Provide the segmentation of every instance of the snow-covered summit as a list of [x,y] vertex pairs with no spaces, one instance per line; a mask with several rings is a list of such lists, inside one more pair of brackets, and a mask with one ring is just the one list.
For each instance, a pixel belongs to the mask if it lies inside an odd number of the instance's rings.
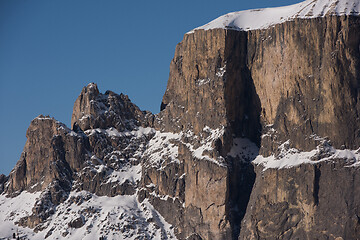
[[201,29],[206,30],[220,28],[224,28],[238,30],[245,30],[245,31],[257,29],[263,29],[271,26],[277,24],[292,20],[296,18],[304,19],[311,18],[323,17],[327,15],[335,15],[339,16],[344,15],[351,15],[360,16],[360,0],[307,0],[297,4],[281,7],[257,9],[234,12],[224,15],[214,20],[209,23],[194,29],[188,33],[188,34]]

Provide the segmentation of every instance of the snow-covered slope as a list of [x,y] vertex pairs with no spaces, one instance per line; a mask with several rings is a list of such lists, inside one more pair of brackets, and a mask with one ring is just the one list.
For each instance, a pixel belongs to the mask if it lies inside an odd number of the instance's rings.
[[255,9],[229,13],[218,18],[205,25],[196,28],[188,33],[191,33],[200,29],[206,30],[220,28],[224,28],[236,30],[245,30],[245,31],[257,29],[262,29],[277,24],[297,18],[305,19],[310,18],[323,17],[327,15],[354,15],[359,16],[360,12],[360,0],[308,0],[300,3],[288,6],[272,8]]
[[26,239],[98,239],[106,236],[107,239],[176,239],[173,229],[154,208],[147,200],[139,203],[135,195],[129,196],[126,195],[113,197],[97,196],[88,192],[82,191],[80,192],[72,192],[67,200],[62,204],[57,206],[56,213],[49,218],[43,228],[36,232],[28,228],[21,227],[15,224],[22,217],[26,216],[31,213],[31,209],[40,193],[32,193],[24,192],[16,198],[7,198],[3,195],[0,195],[0,239],[9,239],[15,232],[17,236]]

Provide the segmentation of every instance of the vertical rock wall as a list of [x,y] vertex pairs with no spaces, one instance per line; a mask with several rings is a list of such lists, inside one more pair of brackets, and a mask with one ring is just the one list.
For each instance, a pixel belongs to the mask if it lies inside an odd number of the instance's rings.
[[223,126],[227,125],[224,90],[225,86],[224,80],[225,52],[224,53],[226,35],[224,31],[219,29],[212,31],[201,31],[194,34],[185,35],[183,41],[177,45],[174,58],[170,65],[170,74],[167,88],[162,101],[162,110],[159,116],[161,119],[161,128],[167,131],[175,132],[191,130],[196,134],[202,131],[205,126],[215,129],[221,125]]
[[[358,33],[360,29],[360,18],[344,16],[340,17],[330,17],[302,20],[298,19],[280,24],[268,29],[249,32],[248,57],[248,63],[257,93],[260,99],[262,111],[261,115],[264,126],[271,125],[276,132],[272,139],[263,139],[262,148],[264,154],[269,154],[276,149],[277,142],[283,142],[290,139],[292,146],[302,150],[310,150],[315,148],[318,143],[316,137],[328,138],[334,147],[354,149],[360,146],[360,70],[360,37]],[[276,147],[271,147],[272,143]]]
[[[360,17],[330,17],[323,18],[291,21],[267,29],[249,32],[248,62],[256,90],[261,102],[261,114],[265,135],[261,142],[261,153],[265,155],[276,154],[278,145],[288,140],[291,146],[301,150],[312,150],[325,138],[336,148],[358,149],[360,145],[360,123],[359,119],[360,109],[360,34]],[[360,189],[355,185],[359,180],[359,169],[346,159],[335,159],[326,162],[302,165],[286,169],[264,169],[260,166],[256,166],[256,179],[241,230],[240,239],[358,239],[360,223],[359,218],[359,199]]]
[[77,171],[81,169],[87,158],[87,152],[89,148],[89,144],[87,138],[82,135],[74,133],[64,125],[49,117],[39,116],[32,121],[26,135],[27,141],[20,159],[12,172],[10,173],[8,183],[4,190],[11,195],[19,193],[24,190],[31,192],[44,190],[51,183],[58,180],[64,182],[68,191],[71,187],[71,182],[73,171]]
[[[235,221],[231,216],[235,214],[229,210],[235,206],[246,206],[253,183],[254,172],[249,165],[241,165],[238,160],[226,156],[232,146],[234,137],[247,137],[261,147],[261,153],[266,156],[277,153],[279,145],[290,139],[290,146],[302,150],[313,150],[323,139],[327,139],[334,147],[355,149],[360,146],[359,118],[360,52],[359,17],[341,17],[329,16],[324,18],[307,19],[290,21],[267,29],[244,32],[221,29],[197,30],[190,34],[185,35],[184,40],[177,46],[175,56],[171,64],[169,81],[156,126],[161,130],[176,132],[192,130],[195,134],[200,134],[205,126],[215,129],[224,126],[224,134],[214,146],[217,152],[215,156],[225,157],[227,171],[220,177],[226,184],[221,191],[207,188],[197,182],[197,176],[201,176],[210,184],[216,173],[222,172],[221,167],[215,172],[209,167],[201,167],[201,173],[196,174],[197,159],[190,160],[194,165],[190,170],[185,163],[191,156],[184,159],[185,186],[185,218],[192,223],[188,227],[178,228],[187,236],[193,234],[204,239],[235,238],[239,232],[234,222],[241,221],[243,214],[238,213]],[[293,173],[282,180],[285,185],[290,181],[300,185],[296,188],[286,187],[282,197],[285,202],[294,198],[301,202],[300,210],[281,205],[281,209],[289,212],[284,219],[271,212],[271,202],[264,205],[254,199],[267,194],[261,171],[257,171],[256,183],[249,204],[265,213],[264,217],[258,216],[259,221],[267,221],[268,217],[275,215],[286,222],[287,226],[295,226],[307,211],[315,212],[313,195],[320,190],[315,188],[312,180],[294,167]],[[217,195],[218,199],[212,201],[214,207],[216,200],[225,203],[225,211],[219,215],[220,208],[208,215],[204,215],[208,199],[204,200],[201,194]],[[264,230],[269,235],[248,235],[256,238],[266,238],[279,234],[276,225],[280,224],[274,222],[274,228]],[[307,229],[312,228],[316,222],[302,222]],[[249,225],[243,224],[240,232],[248,233]],[[330,169],[326,174],[330,179],[333,173]],[[245,189],[242,193],[237,192],[236,188]],[[191,206],[192,211],[192,215],[186,215]],[[293,236],[311,236],[297,233]],[[248,179],[241,179],[240,174]],[[252,221],[248,214],[247,221]]]
[[[254,179],[248,158],[243,164],[239,164],[240,159],[226,156],[233,145],[233,139],[237,137],[246,137],[260,145],[261,126],[260,121],[260,100],[255,93],[255,89],[247,63],[247,33],[220,29],[209,31],[200,30],[184,36],[184,40],[177,46],[174,58],[170,66],[170,75],[167,88],[162,103],[162,110],[155,121],[155,126],[162,131],[177,132],[192,132],[192,137],[182,138],[183,144],[179,151],[180,168],[185,172],[176,175],[185,175],[184,194],[183,214],[181,220],[177,221],[170,217],[169,221],[175,225],[181,238],[188,237],[206,239],[227,239],[236,238],[239,233],[240,218],[244,215],[247,201]],[[205,130],[207,127],[211,129],[224,129],[218,139],[212,139],[213,152],[207,154],[212,160],[195,157],[188,145],[195,147],[206,138]],[[164,166],[157,172],[153,170],[148,178],[159,179],[155,175],[162,176],[164,171],[168,173],[168,166]],[[161,191],[161,194],[173,196],[171,192]],[[247,175],[249,179],[237,177],[241,174]],[[223,158],[223,163],[216,162],[218,158]]]
[[250,200],[245,218],[242,223],[240,239],[354,239],[358,239],[360,231],[360,208],[359,204],[360,198],[360,189],[357,183],[360,181],[359,168],[355,167],[346,167],[346,163],[340,160],[332,163],[326,162],[314,165],[308,164],[286,169],[269,169],[264,172],[261,166],[256,167],[257,179]]

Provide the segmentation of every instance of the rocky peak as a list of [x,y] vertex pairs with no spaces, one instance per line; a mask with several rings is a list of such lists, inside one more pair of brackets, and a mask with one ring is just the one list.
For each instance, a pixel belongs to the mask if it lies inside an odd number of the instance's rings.
[[88,141],[86,136],[82,134],[78,134],[72,131],[63,124],[48,116],[38,115],[31,123],[26,134],[27,140],[19,161],[9,175],[9,179],[5,188],[5,192],[11,195],[16,194],[24,190],[31,192],[42,190],[48,187],[48,185],[54,181],[62,181],[66,182],[70,181],[73,172],[81,169],[87,156],[88,145]]
[[96,84],[91,83],[84,87],[74,104],[71,122],[72,127],[74,130],[78,127],[82,130],[94,129],[98,128],[105,129],[113,127],[120,131],[127,129],[130,130],[138,126],[142,126],[146,127],[152,124],[152,115],[150,112],[142,111],[135,105],[130,100],[127,95],[122,94],[118,95],[108,90],[105,94],[100,93]]
[[94,99],[98,94],[99,96],[99,92],[97,84],[93,83],[89,83],[88,85],[83,88],[83,91],[90,97],[88,98]]
[[[47,227],[46,223],[51,215],[55,213],[57,206],[67,200],[71,191],[86,191],[102,196],[133,195],[136,191],[140,178],[141,171],[140,158],[149,138],[153,137],[153,129],[140,127],[151,113],[140,111],[138,107],[134,105],[126,95],[118,95],[110,91],[102,95],[95,84],[90,84],[82,90],[79,99],[81,109],[92,114],[90,119],[93,120],[94,128],[82,132],[81,120],[79,127],[75,121],[74,131],[57,121],[52,117],[40,115],[32,121],[26,133],[27,141],[19,161],[8,177],[0,176],[0,192],[4,192],[9,197],[16,197],[25,192],[35,193],[41,192],[32,209],[32,213],[20,218],[17,223],[22,226],[34,228],[35,233]],[[122,121],[124,128],[122,132],[112,126],[115,120]],[[95,128],[103,125],[103,129]],[[51,231],[47,234],[51,235]]]

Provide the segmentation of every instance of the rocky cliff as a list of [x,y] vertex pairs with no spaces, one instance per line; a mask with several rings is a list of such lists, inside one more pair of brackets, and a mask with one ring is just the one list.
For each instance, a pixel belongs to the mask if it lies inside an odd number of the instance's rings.
[[[39,116],[32,121],[27,132],[27,141],[19,161],[9,176],[0,176],[0,203],[1,221],[16,223],[11,225],[29,238],[89,238],[94,237],[145,239],[358,239],[360,227],[359,181],[360,143],[360,34],[360,2],[356,0],[323,0],[313,1],[309,0],[289,7],[230,13],[186,34],[182,42],[177,45],[174,58],[171,63],[168,83],[159,114],[142,111],[123,94],[118,95],[110,91],[100,93],[95,83],[84,87],[74,105],[71,121],[72,129],[50,117]],[[2,229],[5,235],[0,237],[8,237],[12,233]]]
[[[254,175],[250,166],[246,165],[237,168],[237,161],[228,156],[234,137],[246,137],[260,147],[260,153],[265,156],[280,155],[280,148],[285,142],[287,148],[293,148],[299,151],[309,151],[315,149],[325,140],[335,148],[344,149],[359,149],[359,141],[359,48],[359,18],[348,16],[326,16],[318,19],[297,19],[277,25],[271,28],[245,32],[222,29],[197,30],[185,36],[183,41],[177,46],[174,58],[170,66],[171,70],[168,86],[162,102],[163,111],[159,114],[167,131],[188,131],[199,132],[206,126],[213,128],[224,128],[224,132],[214,147],[217,154],[223,157],[228,170],[221,178],[228,182],[222,193],[212,190],[218,197],[223,195],[225,205],[230,210],[247,203],[246,194],[251,188]],[[233,232],[237,232],[236,220],[230,216],[236,215],[239,219],[243,215],[225,211],[212,220],[217,223],[210,232],[221,234],[210,237],[200,230],[200,235],[206,238],[231,238],[226,234],[226,227],[222,229],[221,223],[228,221]],[[184,201],[197,206],[200,212],[206,212],[207,207],[203,199],[198,197]],[[203,191],[204,187],[194,188],[193,183],[191,192],[204,192],[209,195],[209,190]],[[249,177],[246,182],[237,180],[240,175]],[[201,174],[207,174],[209,167],[202,167]],[[187,175],[185,183],[192,182],[192,175]],[[256,183],[252,195],[256,194],[258,185]],[[276,230],[273,236],[282,236]],[[245,194],[238,193],[239,189],[245,190]],[[265,211],[260,203],[259,211]],[[256,175],[262,178],[259,169]],[[273,210],[269,202],[267,208]],[[217,172],[223,172],[219,166]],[[185,196],[192,193],[185,191]],[[215,176],[210,170],[209,175]],[[283,182],[290,181],[284,178]]]
[[303,164],[297,167],[278,169],[265,169],[259,166],[255,168],[257,177],[249,203],[247,212],[242,224],[242,230],[239,239],[359,239],[360,222],[359,219],[359,189],[357,185],[359,178],[359,168],[345,162],[344,159],[334,159],[329,162],[323,162],[315,164]]

